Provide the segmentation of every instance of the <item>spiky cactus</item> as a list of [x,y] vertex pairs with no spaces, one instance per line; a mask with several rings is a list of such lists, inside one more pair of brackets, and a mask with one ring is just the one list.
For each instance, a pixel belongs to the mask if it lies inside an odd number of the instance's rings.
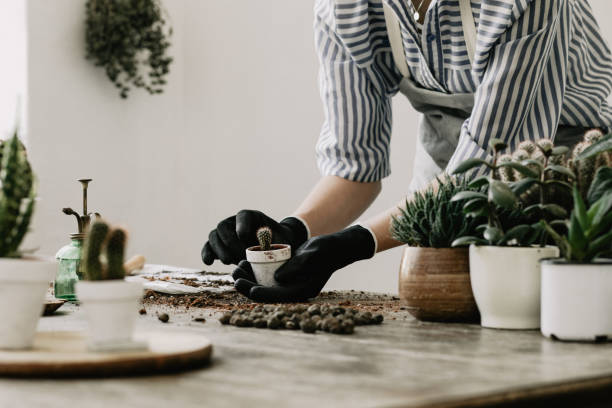
[[258,229],[256,233],[258,242],[259,242],[260,248],[261,250],[266,251],[267,251],[271,249],[272,239],[272,232],[270,228],[268,227],[262,227]]
[[598,129],[592,129],[585,133],[583,141],[577,144],[572,151],[572,156],[568,161],[568,166],[576,175],[576,183],[581,196],[586,199],[589,188],[599,168],[606,167],[612,167],[612,152],[603,152],[594,156],[578,160],[578,156],[591,146],[603,138],[604,134]]
[[13,136],[8,140],[0,144],[0,257],[18,257],[20,245],[28,231],[29,226],[34,209],[35,197],[36,193],[33,173],[27,158],[25,147],[18,138],[18,132],[16,129]]
[[127,233],[122,228],[115,228],[111,229],[108,224],[102,221],[97,221],[92,226],[85,242],[83,261],[85,278],[88,280],[100,280],[123,279],[125,275],[124,262],[124,256],[127,237]]

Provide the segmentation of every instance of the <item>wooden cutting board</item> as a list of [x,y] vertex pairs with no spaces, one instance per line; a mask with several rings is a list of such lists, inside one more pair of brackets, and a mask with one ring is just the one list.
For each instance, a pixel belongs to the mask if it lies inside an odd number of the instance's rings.
[[140,375],[151,375],[188,370],[205,366],[210,362],[212,346],[209,340],[200,335],[183,332],[140,332],[135,336],[135,340],[148,342],[148,350],[116,352],[92,352],[88,350],[84,333],[61,331],[57,332],[37,332],[32,350],[10,351],[0,350],[0,377],[106,377]]

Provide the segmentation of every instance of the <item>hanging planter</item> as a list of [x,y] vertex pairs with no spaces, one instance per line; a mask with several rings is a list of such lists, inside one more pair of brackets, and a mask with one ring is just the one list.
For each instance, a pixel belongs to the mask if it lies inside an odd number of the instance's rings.
[[162,94],[172,58],[166,55],[170,43],[168,39],[172,33],[172,29],[168,26],[160,0],[88,0],[86,7],[87,14],[86,23],[86,58],[90,60],[97,66],[104,68],[108,77],[119,90],[122,98],[127,98],[132,87],[143,88],[151,94]]

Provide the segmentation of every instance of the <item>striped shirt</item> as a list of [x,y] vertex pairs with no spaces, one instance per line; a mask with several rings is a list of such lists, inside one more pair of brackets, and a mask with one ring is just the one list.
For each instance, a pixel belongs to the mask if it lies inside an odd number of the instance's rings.
[[316,0],[314,22],[316,47],[320,63],[319,85],[326,118],[316,148],[318,165],[323,175],[334,175],[354,181],[369,182],[380,180],[390,174],[389,152],[392,123],[391,98],[398,92],[401,75],[395,66],[387,35],[382,2],[387,2],[399,19],[404,47],[411,78],[421,87],[445,93],[474,93],[474,107],[471,115],[463,124],[458,146],[449,162],[448,171],[469,157],[486,157],[488,140],[499,137],[513,147],[522,141],[554,136],[559,125],[612,128],[612,109],[605,101],[612,91],[612,54],[601,33],[587,0],[472,0],[472,10],[477,27],[476,47],[473,66],[470,63],[464,39],[458,0],[433,0],[421,28],[414,19],[411,0]]

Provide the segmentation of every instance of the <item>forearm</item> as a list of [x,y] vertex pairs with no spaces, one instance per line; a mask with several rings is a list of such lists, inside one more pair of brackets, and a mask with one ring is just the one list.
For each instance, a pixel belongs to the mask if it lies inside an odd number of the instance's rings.
[[314,236],[336,232],[346,227],[358,218],[372,203],[381,191],[381,182],[366,183],[350,181],[336,176],[325,176],[318,182],[310,193],[294,213],[305,221],[310,229],[311,235]]

